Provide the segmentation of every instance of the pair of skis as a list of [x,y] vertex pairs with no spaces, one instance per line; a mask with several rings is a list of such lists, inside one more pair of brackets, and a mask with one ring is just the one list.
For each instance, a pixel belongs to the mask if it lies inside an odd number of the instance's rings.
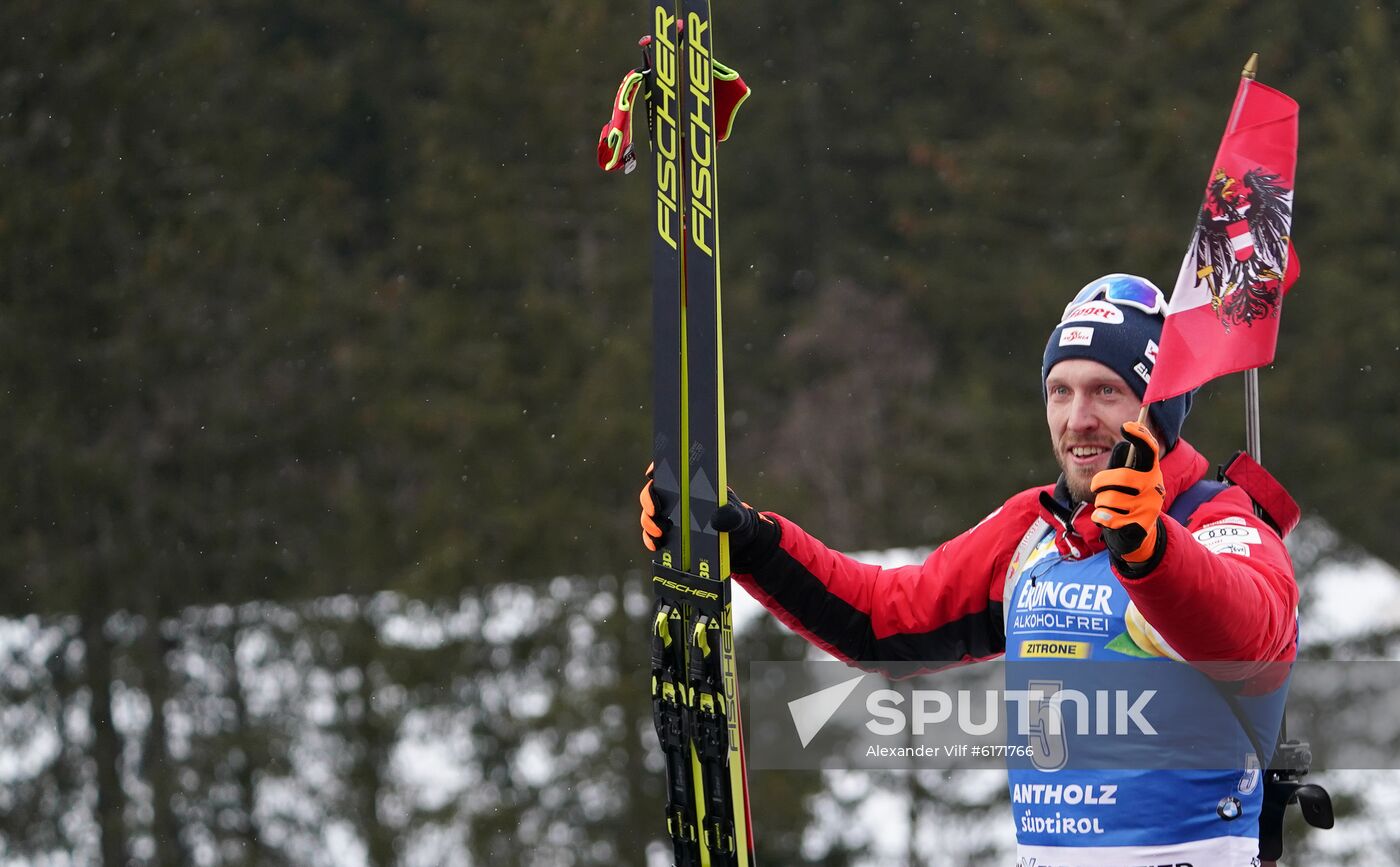
[[[635,167],[630,145],[630,113],[638,88],[644,89],[650,142],[653,203],[654,489],[672,529],[651,563],[655,603],[652,625],[651,681],[655,726],[666,762],[666,820],[676,867],[748,867],[754,863],[733,640],[728,540],[709,526],[713,513],[726,499],[718,223],[716,76],[729,83],[738,77],[713,59],[713,34],[709,0],[651,0],[652,32],[642,40],[643,66],[624,79],[614,111],[626,114],[626,122],[603,128],[599,162],[606,169]],[[731,106],[722,112],[726,132]]]

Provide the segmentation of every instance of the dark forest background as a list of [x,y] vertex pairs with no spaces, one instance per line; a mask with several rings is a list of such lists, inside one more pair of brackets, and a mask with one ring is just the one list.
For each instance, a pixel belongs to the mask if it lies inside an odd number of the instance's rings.
[[[593,164],[597,132],[647,21],[642,4],[592,0],[445,3],[422,0],[33,2],[0,3],[0,435],[0,857],[14,864],[638,864],[662,837],[661,784],[644,681],[646,626],[634,500],[649,444],[648,200],[644,175],[606,176]],[[1325,541],[1304,566],[1369,555],[1400,565],[1400,302],[1395,214],[1400,211],[1400,12],[1393,3],[1059,2],[802,3],[716,1],[716,52],[754,87],[720,156],[730,480],[749,501],[793,516],[837,548],[932,545],[976,521],[1012,491],[1053,478],[1036,376],[1045,336],[1072,292],[1100,273],[1126,270],[1172,285],[1244,59],[1260,51],[1261,77],[1302,104],[1295,233],[1304,276],[1286,301],[1277,363],[1262,373],[1264,460],[1290,487]],[[753,780],[763,863],[866,864],[871,842],[823,833],[845,794],[820,775],[766,773]],[[945,777],[894,778],[930,843],[928,863],[966,863],[1003,854],[1010,832],[943,860],[948,828],[973,828],[1005,793],[971,794]],[[1243,388],[1234,376],[1203,390],[1185,434],[1217,461],[1243,444]],[[798,658],[800,644],[763,621],[740,644],[742,658]],[[1394,634],[1316,652],[1395,654]]]

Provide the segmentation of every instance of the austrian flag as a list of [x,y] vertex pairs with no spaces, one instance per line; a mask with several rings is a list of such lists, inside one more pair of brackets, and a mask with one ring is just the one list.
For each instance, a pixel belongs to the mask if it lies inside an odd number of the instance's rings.
[[1298,133],[1298,103],[1278,91],[1244,77],[1208,181],[1194,236],[1188,249],[1170,301],[1154,374],[1143,399],[1147,403],[1168,399],[1222,375],[1268,364],[1274,358],[1282,297],[1300,272],[1291,242],[1291,222]]

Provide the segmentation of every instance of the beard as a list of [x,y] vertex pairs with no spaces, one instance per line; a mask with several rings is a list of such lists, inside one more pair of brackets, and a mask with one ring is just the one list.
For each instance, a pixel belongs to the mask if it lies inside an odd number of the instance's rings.
[[1057,460],[1064,476],[1068,493],[1070,497],[1070,507],[1082,502],[1093,502],[1093,496],[1091,484],[1093,476],[1097,471],[1086,473],[1066,465],[1065,459],[1057,456]]
[[[1108,457],[1114,444],[1103,442],[1093,443],[1106,450],[1103,457],[1090,466],[1076,465],[1061,442],[1054,443],[1056,460],[1063,474],[1070,500],[1071,507],[1083,502],[1093,503],[1092,481],[1095,475],[1108,467]],[[1086,445],[1091,443],[1080,443]]]
[[[1059,441],[1054,443],[1056,460],[1063,474],[1070,499],[1071,507],[1082,502],[1092,503],[1094,499],[1092,488],[1093,477],[1098,473],[1109,468],[1113,449],[1119,444],[1115,441],[1111,443],[1105,442],[1091,443],[1105,450],[1100,460],[1087,467],[1073,465],[1073,460]],[[1153,425],[1148,428],[1160,443],[1161,439]],[[1082,445],[1091,445],[1086,442]]]

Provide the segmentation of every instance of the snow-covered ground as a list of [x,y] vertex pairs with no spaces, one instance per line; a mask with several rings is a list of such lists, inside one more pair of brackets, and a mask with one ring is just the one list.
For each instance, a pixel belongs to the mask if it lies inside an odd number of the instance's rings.
[[[295,648],[276,645],[296,633],[298,618],[340,619],[362,606],[378,626],[378,639],[385,647],[429,651],[473,635],[491,644],[507,643],[560,607],[573,611],[571,644],[588,644],[592,628],[618,613],[612,591],[569,598],[571,582],[561,577],[544,594],[516,585],[502,585],[486,600],[464,596],[459,606],[434,607],[388,594],[357,601],[342,597],[311,602],[296,610],[254,603],[257,626],[243,630],[236,653],[250,715],[282,719],[295,744],[290,765],[259,780],[256,809],[265,828],[281,835],[289,849],[315,855],[305,862],[350,867],[366,863],[365,845],[354,829],[318,801],[342,784],[335,741],[326,739],[323,724],[335,713],[336,691],[346,687]],[[816,818],[804,838],[802,855],[815,861],[835,846],[868,847],[867,867],[906,864],[909,851],[956,853],[984,853],[976,863],[1008,863],[1014,844],[1009,809],[998,793],[1006,782],[1001,771],[856,772],[827,772],[827,790],[810,805]],[[469,721],[495,699],[481,691],[404,713],[388,770],[394,800],[428,812],[452,804],[471,806],[477,784]],[[1400,630],[1400,573],[1378,560],[1324,563],[1307,576],[1302,628],[1304,642],[1337,642]],[[1389,864],[1400,840],[1387,818],[1400,812],[1400,771],[1323,772],[1318,778],[1336,794],[1366,795],[1366,812],[1332,832],[1309,834],[1310,865]],[[0,707],[0,788],[36,777],[54,760],[61,741],[84,743],[90,736],[85,715],[74,706],[60,730],[33,715],[44,712],[41,704]],[[74,631],[73,624],[28,618],[0,620],[0,681],[15,696],[44,690],[45,663]],[[467,864],[458,827],[447,817],[422,827],[404,851],[404,864]],[[188,684],[185,701],[197,714],[214,714],[217,677],[201,655],[207,648],[178,650],[171,658]],[[119,683],[114,689],[118,728],[131,745],[138,743],[150,717],[143,695]],[[517,770],[527,782],[550,777],[561,758],[542,748],[517,755]],[[499,697],[515,713],[531,716],[544,695],[537,684],[518,684]],[[898,549],[857,554],[860,560],[889,566],[921,562],[928,550]],[[740,636],[766,613],[743,590],[735,590],[735,620]],[[62,820],[79,828],[78,838],[93,840],[91,800],[75,803]],[[217,607],[188,614],[193,635],[215,620],[228,621],[230,609]],[[209,719],[169,719],[177,759],[192,725],[207,724]],[[148,810],[149,792],[128,769],[126,778],[137,807]],[[911,823],[909,793],[914,785],[923,789],[918,820]],[[83,853],[53,853],[44,864],[83,863]],[[42,863],[8,855],[0,839],[0,867]],[[655,864],[666,860],[662,847],[652,847]],[[988,804],[972,814],[957,804]],[[599,745],[571,744],[587,755]],[[387,692],[375,701],[402,701]]]

